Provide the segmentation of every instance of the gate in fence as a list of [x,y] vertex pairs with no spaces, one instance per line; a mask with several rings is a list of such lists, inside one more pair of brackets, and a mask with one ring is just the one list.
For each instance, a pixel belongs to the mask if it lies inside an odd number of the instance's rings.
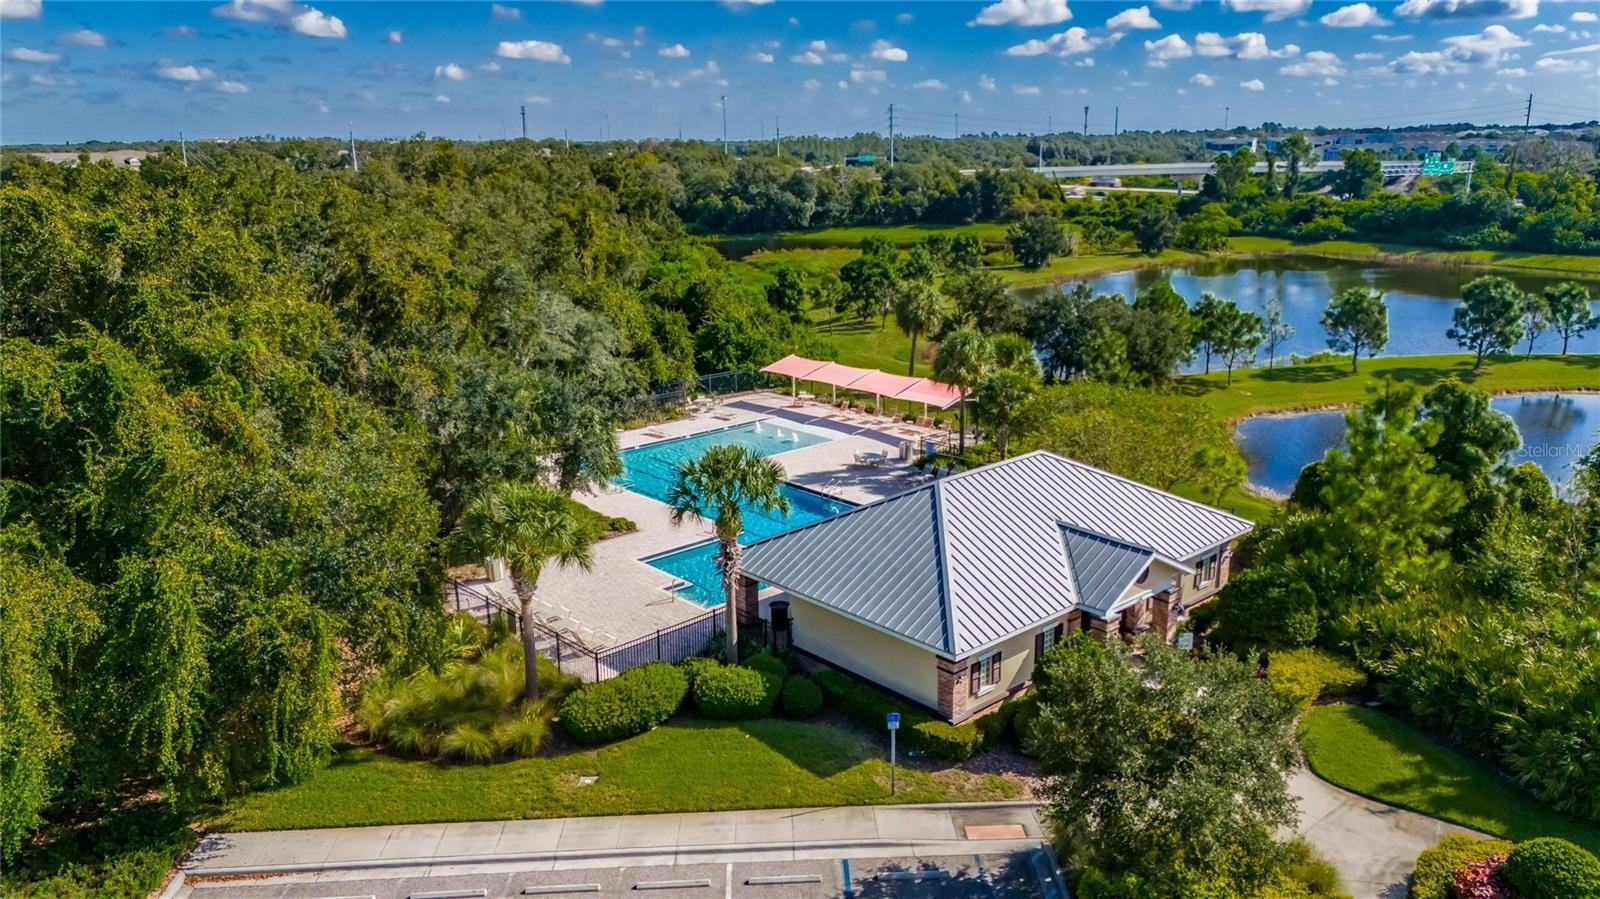
[[[552,661],[563,672],[587,682],[605,680],[632,668],[656,661],[675,663],[702,653],[713,639],[724,632],[724,609],[713,609],[699,616],[613,647],[592,648],[573,634],[536,619],[529,622],[535,636],[536,651]],[[451,578],[446,583],[446,607],[473,615],[490,626],[504,621],[515,632],[521,627],[520,609],[497,596]]]

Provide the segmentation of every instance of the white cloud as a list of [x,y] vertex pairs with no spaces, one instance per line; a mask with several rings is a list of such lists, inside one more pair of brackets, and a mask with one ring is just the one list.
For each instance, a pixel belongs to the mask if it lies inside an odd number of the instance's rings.
[[889,41],[880,39],[874,42],[871,47],[870,53],[871,59],[889,62],[905,62],[908,58],[908,51],[894,45]]
[[1198,0],[1154,0],[1157,7],[1168,10],[1179,11],[1187,11],[1195,6]]
[[915,17],[913,13],[907,12],[902,12],[896,15],[895,21],[900,24],[908,24],[914,21]]
[[1126,9],[1105,21],[1105,27],[1112,30],[1160,29],[1160,24],[1151,14],[1147,5],[1133,8]]
[[1090,37],[1086,29],[1079,27],[1073,27],[1046,39],[1033,39],[1011,47],[1004,52],[1009,56],[1029,57],[1042,55],[1047,53],[1063,57],[1091,52],[1101,43],[1101,39]]
[[773,54],[762,51],[753,51],[749,57],[752,61],[763,64],[770,64],[774,62],[775,58]]
[[972,94],[966,90],[962,90],[959,94],[959,98],[963,104],[971,104],[973,100]]
[[1319,21],[1324,25],[1337,28],[1350,28],[1388,25],[1389,21],[1383,18],[1375,7],[1365,2],[1360,2],[1343,7],[1320,17]]
[[1583,45],[1562,50],[1551,51],[1541,54],[1545,57],[1555,57],[1571,55],[1576,55],[1600,52],[1600,43],[1594,44]]
[[1572,13],[1569,20],[1575,23],[1594,23],[1600,20],[1600,15],[1591,11],[1578,11]]
[[257,23],[270,22],[286,26],[297,33],[314,37],[344,39],[348,34],[346,27],[338,17],[328,15],[314,8],[285,0],[230,0],[230,2],[212,9],[212,15],[221,18]]
[[1266,13],[1264,20],[1271,22],[1299,15],[1305,12],[1311,6],[1311,0],[1222,0],[1222,7],[1241,13],[1258,12]]
[[1192,84],[1208,88],[1215,85],[1216,81],[1214,77],[1205,73],[1197,73],[1188,80]]
[[1535,26],[1530,30],[1534,33],[1552,33],[1557,34],[1566,33],[1567,30],[1565,26],[1557,24],[1550,24],[1542,23]]
[[165,63],[158,66],[155,71],[157,76],[171,80],[185,82],[197,82],[211,79],[215,74],[211,69],[187,64]]
[[688,58],[691,54],[690,50],[681,43],[676,43],[672,45],[660,47],[657,52],[662,57],[675,59]]
[[917,89],[932,90],[942,90],[946,89],[946,84],[937,78],[920,81],[914,84],[913,88]]
[[1074,63],[1075,67],[1095,67],[1095,60],[1091,57],[1086,57],[1080,60],[1079,60]]
[[1144,42],[1144,48],[1147,54],[1147,64],[1157,67],[1164,67],[1171,60],[1187,58],[1193,55],[1193,51],[1187,42],[1178,34],[1170,34],[1158,40]]
[[515,20],[522,18],[522,11],[517,8],[508,6],[498,3],[491,4],[491,14],[494,18]]
[[161,32],[162,35],[169,38],[193,38],[196,34],[196,30],[190,26],[185,25],[164,28]]
[[438,94],[433,97],[435,103],[442,105],[447,105],[451,103],[451,99],[448,95],[442,94]]
[[47,64],[59,62],[63,58],[61,54],[24,47],[16,47],[6,51],[6,56],[11,59],[24,62]]
[[1265,89],[1264,83],[1259,79],[1251,79],[1249,80],[1240,82],[1239,86],[1244,89],[1255,92],[1259,92]]
[[1257,32],[1246,32],[1229,37],[1213,32],[1200,32],[1196,37],[1194,52],[1200,56],[1209,58],[1228,57],[1244,60],[1252,60],[1268,58],[1285,58],[1297,56],[1301,50],[1296,44],[1287,44],[1277,50],[1271,49],[1264,34]]
[[502,66],[497,62],[492,60],[487,62],[479,64],[476,68],[481,72],[490,73],[497,73],[502,70]]
[[836,87],[840,90],[849,90],[849,82],[843,79],[841,79],[836,82]]
[[523,40],[521,41],[502,41],[497,45],[496,55],[503,58],[523,59],[549,63],[570,64],[570,58],[557,43],[535,40]]
[[1021,96],[1040,96],[1041,90],[1038,86],[1032,85],[1016,84],[1012,89],[1014,94]]
[[108,45],[108,41],[104,34],[88,29],[80,29],[63,34],[58,38],[58,42],[65,45],[89,47],[104,47]]
[[1501,17],[1516,19],[1530,18],[1537,15],[1539,0],[1406,0],[1394,10],[1397,15],[1412,18],[1432,18],[1441,19],[1454,18]]
[[1384,54],[1376,52],[1362,52],[1354,55],[1354,59],[1358,61],[1367,62],[1379,61],[1384,58]]
[[1000,0],[981,9],[977,17],[968,23],[970,25],[996,26],[1003,25],[1034,26],[1057,24],[1071,19],[1072,15],[1065,0]]
[[404,42],[404,36],[402,31],[398,30],[390,30],[386,36],[386,42],[393,44],[400,44]]
[[1581,74],[1590,71],[1591,63],[1585,60],[1558,58],[1547,56],[1535,62],[1535,68],[1541,71],[1556,74]]
[[245,94],[250,92],[249,86],[241,82],[232,80],[222,80],[217,83],[216,87],[219,92],[230,94]]
[[1476,35],[1464,35],[1445,38],[1442,43],[1450,45],[1452,54],[1463,61],[1491,65],[1497,63],[1508,50],[1529,46],[1530,42],[1512,32],[1503,25],[1492,24]]
[[1346,70],[1336,53],[1320,51],[1309,51],[1301,61],[1284,66],[1279,69],[1280,74],[1298,77],[1321,77],[1325,78],[1344,75]]
[[434,70],[434,78],[438,80],[465,81],[470,77],[470,73],[463,67],[456,63],[453,62],[437,66]]
[[348,33],[345,25],[338,17],[327,15],[316,9],[308,9],[292,17],[291,28],[301,34],[314,37],[344,39]]
[[0,0],[0,19],[32,19],[39,18],[42,12],[42,0]]
[[749,6],[758,6],[770,4],[774,0],[719,0],[719,3],[726,8],[735,12],[740,11]]
[[1524,68],[1516,67],[1510,68],[1503,68],[1496,71],[1497,75],[1503,77],[1514,77],[1518,78],[1528,76],[1528,71]]
[[1466,71],[1466,67],[1456,60],[1451,53],[1443,51],[1411,51],[1390,62],[1387,68],[1392,72],[1404,74],[1429,75],[1456,74]]
[[549,105],[551,101],[548,96],[538,95],[529,95],[524,98],[524,102],[529,105],[537,105],[535,106]]
[[812,50],[808,50],[790,57],[790,61],[797,64],[808,65],[821,65],[825,61],[822,55]]
[[980,76],[978,83],[980,89],[987,91],[992,91],[996,89],[996,81],[990,75],[984,74]]
[[803,89],[810,91],[816,91],[820,86],[820,82],[816,79],[808,79],[804,82],[802,84]]
[[1405,34],[1384,34],[1380,33],[1371,35],[1371,40],[1388,43],[1408,42],[1413,39],[1413,35]]
[[853,82],[859,83],[872,82],[882,82],[886,80],[887,74],[884,70],[861,67],[851,69],[850,78]]

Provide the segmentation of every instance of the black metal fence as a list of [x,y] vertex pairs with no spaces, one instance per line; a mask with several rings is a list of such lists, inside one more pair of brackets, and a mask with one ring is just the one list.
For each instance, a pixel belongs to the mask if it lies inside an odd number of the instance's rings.
[[[589,682],[604,680],[630,669],[654,661],[675,663],[704,652],[712,640],[724,632],[724,609],[713,609],[699,616],[613,647],[591,648],[574,634],[536,619],[531,622],[537,651],[555,663],[561,671]],[[503,621],[514,631],[520,631],[520,610],[506,601],[452,578],[446,583],[446,605],[456,611],[472,614],[491,626]]]
[[658,408],[684,404],[693,396],[717,396],[773,386],[778,381],[773,376],[756,370],[736,370],[703,375],[697,378],[676,381],[656,387],[651,396],[651,402]]

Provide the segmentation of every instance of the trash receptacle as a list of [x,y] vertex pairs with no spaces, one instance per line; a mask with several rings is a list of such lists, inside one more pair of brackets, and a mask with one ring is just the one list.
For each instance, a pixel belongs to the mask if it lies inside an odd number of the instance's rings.
[[899,460],[903,462],[908,462],[913,460],[915,456],[915,445],[913,441],[908,440],[904,440],[900,442],[899,451]]

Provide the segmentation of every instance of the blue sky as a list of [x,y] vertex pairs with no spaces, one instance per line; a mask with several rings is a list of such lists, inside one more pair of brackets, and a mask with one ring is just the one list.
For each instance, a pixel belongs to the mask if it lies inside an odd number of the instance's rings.
[[771,136],[776,121],[786,133],[846,134],[878,127],[893,102],[902,131],[945,134],[976,131],[1081,130],[1087,104],[1091,131],[1110,132],[1117,106],[1123,129],[1209,128],[1242,123],[1388,125],[1420,120],[1521,121],[1520,105],[1533,92],[1535,121],[1600,118],[1600,4],[1527,0],[1414,0],[1360,3],[1301,0],[1147,0],[1143,3],[1019,0],[992,3],[774,2],[296,2],[292,0],[79,3],[0,0],[0,136],[6,143],[251,135],[356,135],[371,138],[425,133],[472,139],[517,135],[519,106],[527,105],[530,135],[589,139],[678,135],[716,138],[722,129],[718,96],[726,95],[730,137]]

